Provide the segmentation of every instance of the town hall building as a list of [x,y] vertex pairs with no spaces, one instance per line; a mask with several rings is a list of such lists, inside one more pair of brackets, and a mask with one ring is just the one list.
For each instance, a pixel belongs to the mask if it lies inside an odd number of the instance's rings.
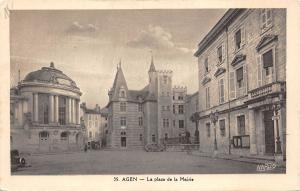
[[107,147],[112,148],[143,148],[148,145],[161,145],[163,141],[172,138],[183,136],[186,130],[185,111],[186,87],[172,86],[172,78],[173,72],[170,70],[156,70],[152,57],[149,70],[148,71],[149,82],[142,90],[131,90],[127,85],[123,71],[120,64],[117,70],[113,85],[108,94],[109,96],[109,102],[107,106],[108,110],[108,127],[106,134]]

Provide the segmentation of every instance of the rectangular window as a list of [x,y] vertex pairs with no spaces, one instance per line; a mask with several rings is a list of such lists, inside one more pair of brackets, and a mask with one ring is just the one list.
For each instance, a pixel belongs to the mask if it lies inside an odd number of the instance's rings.
[[155,135],[153,133],[152,138],[152,142],[153,142],[157,141],[155,139]]
[[164,118],[163,121],[163,127],[169,127],[169,119]]
[[66,98],[64,97],[59,96],[58,102],[60,103],[58,103],[59,107],[59,124],[61,125],[65,125],[66,123]]
[[222,63],[223,61],[223,50],[222,46],[219,46],[217,50],[218,59],[219,63]]
[[169,139],[168,138],[168,134],[166,132],[165,134],[165,140]]
[[89,131],[89,138],[92,138],[92,133],[93,132]]
[[177,121],[173,120],[173,127],[176,127],[176,122]]
[[204,65],[205,74],[206,73],[210,72],[209,71],[208,60],[208,58],[205,58]]
[[207,87],[206,90],[206,107],[207,109],[210,108],[210,98],[209,87]]
[[223,120],[219,120],[220,134],[223,138],[225,135],[225,119],[221,119]]
[[241,30],[240,28],[235,34],[235,42],[236,50],[239,50],[241,47],[242,43],[242,39],[241,35],[242,37]]
[[236,77],[238,89],[239,88],[243,87],[243,78],[244,80],[243,71],[243,67],[242,67],[236,70]]
[[176,112],[176,107],[177,106],[173,105],[173,114],[177,113]]
[[224,96],[225,98],[224,94],[225,90],[224,92],[224,79],[220,79],[219,82],[219,103],[224,103],[225,99]]
[[39,93],[38,96],[38,111],[39,123],[44,124],[48,124],[49,122],[49,95],[47,94]]
[[120,102],[120,111],[122,112],[126,112],[126,102]]
[[139,125],[140,127],[143,126],[143,117],[139,117]]
[[243,115],[239,115],[241,116],[237,116],[237,122],[238,134],[241,135],[245,135],[245,116]]
[[210,132],[210,123],[206,123],[206,127],[207,137],[210,137],[211,133]]
[[163,76],[163,83],[166,84],[168,83],[168,76]]
[[184,105],[179,105],[178,108],[178,112],[179,114],[183,114],[184,112]]
[[272,25],[272,10],[270,9],[262,9],[261,12],[261,25],[263,30],[267,29],[268,28]]
[[265,70],[265,75],[268,76],[269,76],[272,71],[273,63],[273,52],[274,51],[270,50],[268,51],[262,55],[263,67]]
[[179,120],[179,128],[184,128],[184,120]]
[[143,107],[141,103],[139,103],[138,106],[138,111],[141,112],[143,111]]
[[121,117],[120,122],[121,127],[122,126],[126,126],[126,117]]

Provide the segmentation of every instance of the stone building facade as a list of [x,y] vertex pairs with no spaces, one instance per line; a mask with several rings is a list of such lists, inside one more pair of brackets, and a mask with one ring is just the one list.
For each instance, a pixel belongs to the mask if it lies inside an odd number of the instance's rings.
[[165,140],[172,138],[178,137],[185,132],[185,110],[184,105],[186,97],[186,87],[172,87],[172,71],[168,70],[156,70],[152,58],[149,71],[148,70],[149,82],[142,90],[130,90],[127,85],[121,66],[119,65],[113,86],[109,92],[108,115],[107,146],[113,148],[144,148],[145,145],[153,144],[154,145],[160,145]]
[[107,126],[107,118],[106,114],[103,109],[101,110],[99,105],[97,103],[95,107],[96,108],[90,109],[92,108],[87,108],[86,103],[82,103],[81,105],[81,109],[83,110],[82,118],[86,131],[85,137],[85,141],[89,148],[99,148],[102,146],[103,138],[104,140],[105,129]]
[[70,150],[77,150],[82,148],[83,144],[83,140],[84,130],[80,124],[80,110],[79,106],[81,93],[75,82],[61,71],[55,68],[53,63],[51,63],[50,67],[44,67],[39,70],[30,73],[15,87],[11,89],[10,100],[11,148],[19,149],[22,152],[52,152]]
[[200,149],[206,152],[229,153],[243,155],[266,155],[285,156],[286,140],[286,40],[286,9],[230,9],[225,14],[204,38],[199,44],[195,56],[198,57],[199,79],[199,113],[201,117],[200,124]]

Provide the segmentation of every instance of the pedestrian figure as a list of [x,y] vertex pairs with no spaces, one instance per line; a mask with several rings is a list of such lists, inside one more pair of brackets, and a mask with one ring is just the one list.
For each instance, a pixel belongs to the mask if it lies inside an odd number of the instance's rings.
[[87,145],[85,143],[84,150],[86,153],[87,151]]

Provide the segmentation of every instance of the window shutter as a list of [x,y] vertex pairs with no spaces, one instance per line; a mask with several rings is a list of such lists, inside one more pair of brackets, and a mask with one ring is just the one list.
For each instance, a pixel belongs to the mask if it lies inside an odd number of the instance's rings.
[[246,43],[246,39],[245,28],[243,25],[241,28],[241,44],[242,46]]
[[244,81],[243,87],[244,91],[243,89],[244,95],[247,94],[247,82],[248,84],[247,79],[248,81],[247,74],[247,67],[246,62],[243,67],[243,83]]
[[236,90],[235,89],[235,74],[234,76],[235,72],[233,71],[231,72],[230,73],[230,80],[229,78],[230,82],[230,99],[234,99],[235,97]]
[[258,55],[257,58],[257,87],[263,86],[262,85],[262,66],[261,59],[261,55]]

